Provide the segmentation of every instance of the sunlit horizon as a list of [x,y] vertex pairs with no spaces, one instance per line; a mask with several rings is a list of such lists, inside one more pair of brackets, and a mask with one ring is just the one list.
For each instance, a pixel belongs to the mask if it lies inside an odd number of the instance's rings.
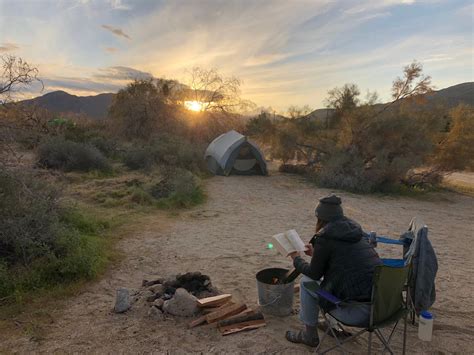
[[185,108],[191,111],[200,112],[204,110],[204,107],[205,103],[198,101],[185,101],[184,104]]

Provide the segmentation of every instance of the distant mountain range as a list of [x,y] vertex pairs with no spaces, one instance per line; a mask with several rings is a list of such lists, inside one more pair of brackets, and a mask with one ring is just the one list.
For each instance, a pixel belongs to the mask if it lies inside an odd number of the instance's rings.
[[[434,106],[441,105],[448,108],[452,108],[462,103],[474,106],[474,82],[466,82],[433,92],[425,95],[427,105]],[[331,116],[335,110],[331,109],[316,109],[307,116],[305,116],[313,120],[321,120]],[[379,104],[377,106],[382,106],[387,104]]]
[[100,120],[106,118],[108,110],[111,104],[113,99],[116,94],[110,93],[105,93],[93,96],[78,96],[70,94],[64,91],[54,91],[33,99],[23,101],[23,103],[30,105],[32,104],[56,113],[69,113],[86,116],[91,118]]
[[[56,113],[69,113],[87,116],[98,120],[106,118],[108,110],[111,104],[115,94],[111,93],[106,93],[93,96],[76,96],[63,91],[54,91],[33,99],[22,101],[26,104],[33,104]],[[465,103],[474,106],[474,82],[467,82],[432,92],[426,96],[429,105],[443,105],[450,108],[462,103]],[[323,119],[332,115],[333,109],[318,109],[306,116],[311,119]]]

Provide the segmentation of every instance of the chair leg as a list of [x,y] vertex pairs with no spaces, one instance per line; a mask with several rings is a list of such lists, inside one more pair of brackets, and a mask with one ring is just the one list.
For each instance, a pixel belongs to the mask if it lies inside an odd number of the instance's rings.
[[[336,340],[336,345],[333,346],[324,350],[325,351],[319,352],[317,351],[318,354],[323,354],[327,353],[332,350],[338,348],[344,353],[351,353],[342,345],[356,338],[368,330],[366,329],[361,329],[361,330],[347,338],[343,340],[339,340],[338,338],[334,339]],[[319,349],[319,348],[320,347],[316,348]]]
[[372,333],[373,332],[369,331],[368,349],[368,355],[371,355],[372,345]]
[[322,352],[319,352],[319,354],[324,354],[335,348],[340,348],[345,355],[346,351],[344,347],[343,347],[341,342],[334,331],[331,324],[325,313],[323,316],[327,325],[327,329],[316,350],[318,350],[322,343],[322,341],[325,337],[331,333],[336,342],[336,345]]
[[377,330],[376,328],[375,333],[380,340],[383,344],[384,346],[384,350],[383,348],[382,355],[386,349],[389,353],[393,355],[394,354],[390,347],[390,346],[378,328]]
[[406,346],[407,328],[407,314],[405,314],[404,319],[404,323],[403,340],[403,344],[402,355],[405,355],[406,351]]
[[398,320],[393,327],[387,341],[387,343],[390,343],[391,340],[398,324],[399,322]]

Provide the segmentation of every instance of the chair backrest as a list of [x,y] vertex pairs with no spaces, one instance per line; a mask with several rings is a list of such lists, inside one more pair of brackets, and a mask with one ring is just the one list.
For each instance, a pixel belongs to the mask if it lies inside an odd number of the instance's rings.
[[409,266],[399,267],[392,267],[384,265],[380,265],[375,268],[372,295],[372,305],[371,324],[376,324],[384,321],[390,318],[404,307],[403,292],[407,279]]
[[407,233],[405,233],[405,236],[412,236],[412,240],[408,248],[404,248],[404,252],[403,250],[405,263],[407,265],[411,263],[412,259],[415,254],[418,247],[418,240],[421,234],[428,233],[428,227],[421,222],[420,222],[415,218],[413,218],[410,223]]

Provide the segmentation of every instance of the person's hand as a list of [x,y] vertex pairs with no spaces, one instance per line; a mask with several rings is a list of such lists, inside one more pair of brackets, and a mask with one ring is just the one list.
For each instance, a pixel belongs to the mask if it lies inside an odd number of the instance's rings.
[[300,253],[297,251],[295,251],[291,253],[290,252],[289,257],[290,257],[294,260],[297,256],[300,256]]
[[307,255],[311,257],[312,257],[313,253],[313,246],[309,243],[304,246],[306,246],[306,250],[303,252]]

